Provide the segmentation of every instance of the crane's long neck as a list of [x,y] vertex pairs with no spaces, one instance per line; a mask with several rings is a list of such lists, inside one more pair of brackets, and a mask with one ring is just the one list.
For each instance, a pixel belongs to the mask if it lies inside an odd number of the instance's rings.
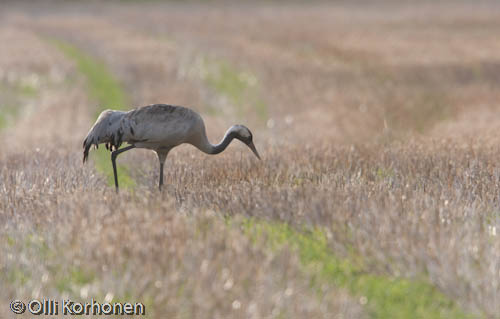
[[208,154],[218,154],[225,150],[227,147],[235,137],[235,135],[231,128],[225,133],[225,135],[219,144],[214,145],[209,142],[207,136],[206,138],[206,134],[203,134],[202,141],[201,145],[197,145],[200,150]]

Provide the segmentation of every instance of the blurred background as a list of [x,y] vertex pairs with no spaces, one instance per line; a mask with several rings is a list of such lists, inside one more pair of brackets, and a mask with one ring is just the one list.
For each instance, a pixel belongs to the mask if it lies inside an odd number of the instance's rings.
[[[500,3],[496,1],[133,1],[1,1],[0,6],[0,200],[0,256],[0,285],[0,316],[11,316],[7,306],[11,299],[50,298],[145,302],[152,318],[498,318],[500,311],[500,241],[496,233],[500,223],[498,201],[500,112]],[[108,152],[94,150],[90,165],[81,165],[81,143],[100,112],[107,108],[124,110],[155,103],[182,105],[198,111],[204,119],[211,142],[217,142],[231,124],[244,124],[251,129],[263,162],[256,162],[244,145],[235,142],[222,155],[212,158],[186,145],[170,153],[165,170],[166,190],[159,194],[157,159],[150,151],[136,150],[120,156],[120,182],[127,188],[117,196],[109,185],[112,175]]]

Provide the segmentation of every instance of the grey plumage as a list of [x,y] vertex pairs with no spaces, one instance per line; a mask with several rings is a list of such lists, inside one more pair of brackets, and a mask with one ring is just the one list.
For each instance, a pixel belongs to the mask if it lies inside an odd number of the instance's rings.
[[[155,104],[138,108],[128,112],[108,110],[102,112],[90,130],[83,143],[83,163],[87,160],[90,148],[93,144],[97,149],[99,144],[104,143],[107,149],[112,152],[112,161],[115,179],[115,186],[118,191],[118,184],[115,161],[118,154],[133,148],[144,148],[153,150],[157,153],[160,164],[160,190],[163,183],[163,166],[169,151],[176,146],[185,143],[191,144],[207,154],[217,154],[223,151],[235,137],[247,145],[260,160],[260,157],[253,143],[253,137],[249,129],[242,125],[234,125],[228,129],[222,141],[216,145],[211,144],[208,140],[203,120],[199,114],[188,108],[163,104]],[[119,149],[123,142],[131,144],[127,147]]]

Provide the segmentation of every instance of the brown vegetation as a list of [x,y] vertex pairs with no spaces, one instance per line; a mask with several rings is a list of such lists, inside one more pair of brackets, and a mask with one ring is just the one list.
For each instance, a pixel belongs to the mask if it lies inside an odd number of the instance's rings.
[[[332,254],[358,260],[368,272],[386,276],[424,278],[469,312],[497,319],[500,309],[499,126],[499,51],[500,6],[494,3],[390,4],[220,6],[147,4],[68,4],[51,7],[1,6],[0,42],[10,44],[0,51],[0,114],[6,110],[8,101],[20,108],[1,132],[0,173],[0,298],[0,317],[11,315],[6,307],[10,300],[64,296],[85,300],[91,297],[145,302],[156,318],[361,318],[369,313],[356,297],[328,282],[319,289],[310,288],[311,275],[304,271],[292,249],[270,250],[264,242],[252,243],[237,222],[247,217],[321,227],[327,235]],[[152,153],[135,149],[118,160],[128,166],[137,188],[117,195],[91,165],[81,167],[81,141],[93,121],[97,103],[87,95],[85,80],[72,62],[45,39],[55,38],[71,43],[106,63],[130,95],[134,106],[160,102],[190,106],[203,114],[211,140],[219,139],[229,125],[241,121],[254,130],[254,141],[264,160],[258,163],[243,145],[233,145],[217,158],[208,156],[186,145],[169,154],[165,170],[166,191],[159,193],[156,187],[157,161]],[[251,78],[238,87],[227,86],[220,75]],[[34,94],[12,89],[27,84],[34,87]],[[251,102],[262,101],[265,120]]]

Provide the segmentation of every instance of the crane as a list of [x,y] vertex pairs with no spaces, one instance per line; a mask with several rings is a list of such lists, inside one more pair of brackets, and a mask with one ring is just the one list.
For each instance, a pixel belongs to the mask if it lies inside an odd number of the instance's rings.
[[[88,133],[83,143],[83,164],[87,161],[90,148],[93,144],[97,149],[99,144],[104,143],[106,147],[111,153],[111,158],[113,169],[116,191],[119,191],[116,163],[117,156],[126,151],[136,148],[150,149],[156,152],[160,164],[159,187],[161,191],[163,183],[163,171],[166,158],[171,149],[181,144],[186,143],[193,145],[203,152],[209,154],[217,154],[225,150],[233,139],[238,139],[248,146],[260,160],[260,156],[253,143],[253,136],[250,130],[242,125],[233,125],[226,132],[221,142],[215,145],[211,144],[207,137],[204,122],[198,113],[186,107],[163,104],[152,104],[129,111],[106,110],[102,112]],[[128,146],[120,148],[123,142],[128,142]]]

